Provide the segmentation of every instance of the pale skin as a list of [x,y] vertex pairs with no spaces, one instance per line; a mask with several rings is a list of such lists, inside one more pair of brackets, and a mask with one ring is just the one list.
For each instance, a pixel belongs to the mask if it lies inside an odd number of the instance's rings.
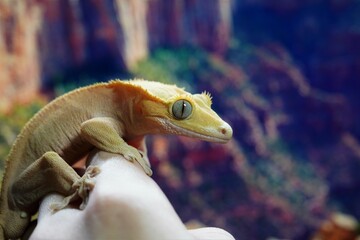
[[170,134],[183,135],[209,141],[224,143],[232,137],[232,128],[218,116],[211,108],[211,99],[207,93],[193,95],[176,86],[141,80],[127,82],[115,81],[88,86],[69,93],[51,102],[29,121],[16,140],[9,155],[6,165],[1,192],[0,205],[0,239],[17,238],[22,236],[29,223],[30,217],[37,212],[39,203],[43,197],[50,193],[56,192],[67,197],[57,205],[53,205],[53,210],[59,210],[65,207],[70,203],[80,198],[86,203],[88,191],[95,186],[89,179],[99,173],[99,168],[90,168],[82,178],[73,170],[72,165],[87,154],[94,148],[108,152],[119,154],[131,162],[136,161],[149,176],[152,172],[146,153],[145,136],[149,134]]
[[145,175],[141,167],[137,164],[132,164],[119,155],[99,151],[93,158],[90,165],[98,167],[102,170],[95,178],[96,186],[90,194],[88,203],[84,210],[67,207],[54,214],[51,209],[51,204],[62,203],[63,197],[56,194],[49,195],[43,200],[40,209],[38,223],[30,239],[94,239],[159,240],[177,239],[186,240],[209,240],[213,239],[222,240],[234,240],[230,233],[218,228],[202,228],[187,230],[163,192],[153,180]]

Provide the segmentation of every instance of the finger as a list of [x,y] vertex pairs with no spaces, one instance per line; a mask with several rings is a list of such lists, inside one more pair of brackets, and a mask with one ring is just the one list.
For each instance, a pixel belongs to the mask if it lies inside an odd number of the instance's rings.
[[228,232],[222,229],[218,228],[210,227],[205,227],[207,228],[203,228],[188,230],[191,235],[195,237],[195,239],[200,240],[235,240],[235,238]]

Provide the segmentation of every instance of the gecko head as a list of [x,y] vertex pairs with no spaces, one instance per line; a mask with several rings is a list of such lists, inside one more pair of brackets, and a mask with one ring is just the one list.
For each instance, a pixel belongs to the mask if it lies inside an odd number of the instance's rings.
[[148,126],[152,129],[147,129],[148,133],[158,133],[182,135],[201,139],[207,141],[225,143],[232,137],[232,129],[228,123],[221,119],[215,111],[211,109],[212,99],[209,93],[205,92],[198,94],[190,94],[183,89],[179,88],[174,85],[170,85],[154,82],[144,81],[146,82],[138,82],[147,92],[149,96],[141,101],[140,105],[141,119],[147,122],[140,125],[144,126]]

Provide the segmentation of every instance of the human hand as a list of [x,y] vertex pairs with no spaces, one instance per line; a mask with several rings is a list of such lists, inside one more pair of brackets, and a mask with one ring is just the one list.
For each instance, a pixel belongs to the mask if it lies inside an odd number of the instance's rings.
[[98,152],[92,158],[90,165],[99,166],[102,171],[96,177],[96,186],[90,194],[88,203],[84,210],[72,208],[66,208],[54,213],[49,206],[55,203],[61,203],[63,196],[56,194],[49,195],[42,201],[39,212],[38,223],[30,239],[91,239],[160,240],[174,240],[178,239],[185,240],[234,240],[230,233],[218,228],[203,228],[187,230],[165,195],[154,181],[144,173],[140,165],[131,163],[119,155],[103,152]]

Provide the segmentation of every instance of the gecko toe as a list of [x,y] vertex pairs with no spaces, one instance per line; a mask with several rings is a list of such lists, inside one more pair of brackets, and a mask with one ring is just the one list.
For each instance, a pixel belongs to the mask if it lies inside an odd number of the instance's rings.
[[54,211],[58,211],[68,206],[71,202],[75,201],[80,198],[81,198],[82,201],[79,207],[80,210],[84,209],[87,204],[89,196],[90,191],[94,188],[95,184],[94,180],[93,178],[100,173],[100,168],[95,166],[89,166],[86,171],[84,175],[77,181],[74,183],[72,187],[74,192],[70,195],[64,198],[62,202],[60,203],[55,203],[51,205],[51,209]]

